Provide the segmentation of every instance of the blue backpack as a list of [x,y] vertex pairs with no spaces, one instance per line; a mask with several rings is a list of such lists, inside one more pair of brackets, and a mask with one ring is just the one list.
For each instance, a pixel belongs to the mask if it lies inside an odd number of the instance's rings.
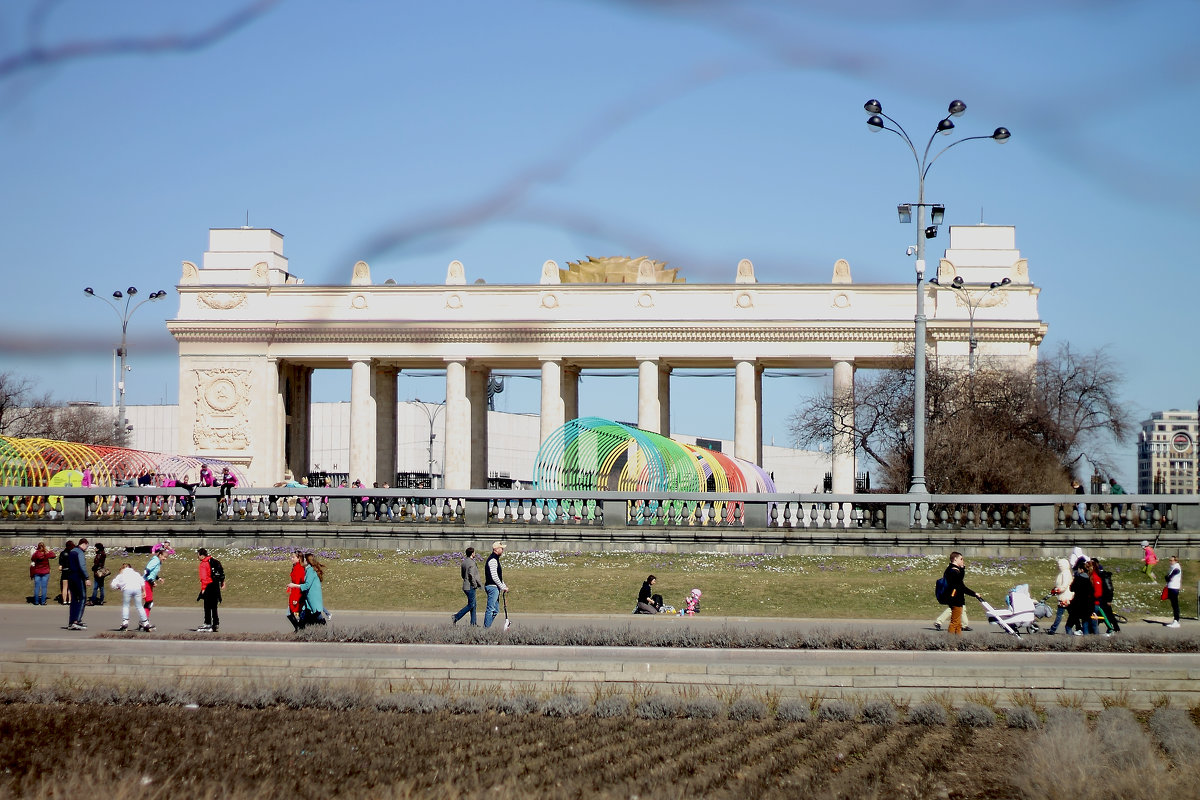
[[935,597],[938,603],[942,605],[948,605],[951,598],[948,583],[944,576],[935,581]]

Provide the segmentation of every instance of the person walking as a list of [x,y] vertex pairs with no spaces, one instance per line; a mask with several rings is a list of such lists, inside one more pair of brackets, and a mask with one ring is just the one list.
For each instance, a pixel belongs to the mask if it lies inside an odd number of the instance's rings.
[[144,605],[144,588],[146,583],[142,576],[128,563],[124,563],[121,570],[113,579],[111,583],[112,589],[122,592],[122,622],[119,631],[128,631],[130,605],[134,604],[140,620],[139,629],[144,632],[154,631],[154,626],[150,624]]
[[1144,565],[1142,570],[1152,582],[1157,582],[1157,578],[1154,574],[1153,568],[1158,562],[1157,556],[1153,548],[1148,540],[1144,540],[1140,543],[1143,550],[1143,561]]
[[661,609],[661,603],[656,603],[653,594],[653,587],[656,582],[656,577],[652,573],[644,582],[639,592],[634,614],[657,614]]
[[103,543],[97,543],[92,565],[93,586],[90,601],[90,605],[103,605],[105,598],[104,578],[108,577],[111,571],[105,567],[106,557],[106,551]]
[[1090,563],[1081,557],[1075,563],[1070,590],[1073,596],[1068,608],[1067,628],[1072,635],[1094,634],[1096,630],[1094,617],[1095,609],[1095,594],[1089,573]]
[[1120,626],[1111,605],[1115,592],[1112,573],[1103,567],[1099,559],[1093,558],[1091,562],[1093,583],[1096,591],[1096,604],[1097,614],[1106,623],[1106,637],[1120,631]]
[[1169,559],[1168,573],[1166,579],[1166,590],[1167,598],[1171,603],[1173,615],[1173,621],[1165,627],[1180,628],[1180,610],[1178,597],[1182,584],[1182,570],[1177,557],[1173,554]]
[[948,632],[955,635],[961,635],[963,629],[962,620],[962,611],[965,604],[965,596],[970,595],[981,601],[982,596],[965,585],[965,561],[963,555],[956,551],[950,554],[950,560],[943,576],[946,582],[951,611],[950,622]]
[[68,586],[70,597],[68,630],[83,630],[87,628],[83,621],[84,612],[86,605],[87,587],[90,582],[86,558],[89,541],[84,537],[68,555]]
[[32,552],[30,559],[30,573],[34,587],[33,601],[34,605],[46,606],[48,583],[51,571],[50,562],[56,558],[56,554],[45,546],[44,542],[39,542],[37,546]]
[[[934,620],[934,629],[940,631],[948,625],[953,609],[951,606],[946,606],[940,615]],[[961,614],[962,631],[968,632],[972,630],[969,626],[969,621],[967,609],[964,604]]]
[[484,628],[490,628],[499,611],[499,599],[501,592],[505,593],[509,591],[507,585],[503,582],[500,560],[506,548],[505,542],[495,541],[492,547],[492,553],[488,556],[485,566],[485,590],[487,597],[487,601],[484,620]]
[[460,565],[460,571],[462,579],[462,589],[466,597],[466,605],[452,616],[452,624],[456,624],[465,615],[469,612],[471,626],[477,626],[476,596],[477,590],[482,586],[478,573],[477,564],[474,558],[474,547],[467,547]]
[[296,588],[301,591],[301,605],[299,613],[300,629],[310,623],[325,624],[329,613],[324,608],[322,587],[323,575],[323,567],[311,553],[305,553],[303,557],[305,566],[304,578],[301,583],[288,583],[288,589]]
[[305,578],[306,567],[302,551],[297,550],[292,553],[293,562],[289,576],[288,593],[288,613],[286,617],[293,627],[295,633],[302,628],[302,611],[301,607],[302,593],[301,587]]
[[1071,587],[1073,577],[1068,560],[1060,557],[1057,561],[1058,571],[1051,593],[1057,600],[1057,607],[1055,619],[1047,631],[1049,635],[1054,635],[1073,598]]
[[221,600],[221,591],[224,587],[224,580],[223,569],[218,575],[214,575],[214,564],[219,565],[219,561],[213,560],[204,547],[197,550],[199,561],[198,572],[200,584],[200,592],[196,600],[203,600],[204,616],[204,623],[196,629],[196,632],[219,632],[219,618],[218,607]]

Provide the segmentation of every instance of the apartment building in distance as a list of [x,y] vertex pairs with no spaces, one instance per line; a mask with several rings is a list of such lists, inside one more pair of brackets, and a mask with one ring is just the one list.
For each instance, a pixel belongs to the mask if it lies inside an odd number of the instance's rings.
[[1200,494],[1200,462],[1197,443],[1200,436],[1200,410],[1187,411],[1170,410],[1151,413],[1151,418],[1143,422],[1138,441],[1138,483],[1137,490],[1139,494]]

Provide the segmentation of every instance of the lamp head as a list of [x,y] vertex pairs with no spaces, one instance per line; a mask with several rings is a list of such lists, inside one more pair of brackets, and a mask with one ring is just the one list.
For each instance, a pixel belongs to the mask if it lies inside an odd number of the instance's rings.
[[953,100],[948,107],[948,113],[952,116],[960,116],[966,111],[966,104],[960,100]]
[[934,204],[931,209],[931,224],[938,225],[942,224],[944,220],[945,208],[943,205],[938,205]]
[[138,293],[136,287],[130,286],[127,290],[127,294],[132,297]]
[[120,299],[124,297],[123,293],[118,290],[113,292],[112,296],[116,299]]
[[952,285],[957,288],[961,288],[965,282],[962,277],[956,275],[952,281]]
[[872,132],[878,132],[884,128],[884,122],[881,116],[873,115],[868,118],[867,123]]
[[940,287],[940,283],[939,278],[935,277],[929,280],[929,284],[935,285]]
[[937,226],[932,225],[925,228],[925,239],[931,239],[936,238],[937,234]]
[[939,121],[937,128],[937,132],[946,135],[948,135],[955,127],[953,123],[948,117]]
[[83,290],[87,295],[94,296],[94,291],[92,287],[87,287]]
[[1005,286],[1011,283],[1011,279],[1005,276],[1001,281],[997,282],[992,282],[990,285],[990,289],[995,289],[1000,287]]
[[911,204],[899,204],[897,208],[899,220],[901,224],[911,223],[912,219],[911,208]]
[[874,99],[871,99],[864,104],[864,108],[867,113],[873,115],[877,115],[882,113],[882,107],[878,100]]
[[998,127],[990,137],[1001,143],[1006,142],[1011,136],[1010,131],[1006,128],[1002,127]]

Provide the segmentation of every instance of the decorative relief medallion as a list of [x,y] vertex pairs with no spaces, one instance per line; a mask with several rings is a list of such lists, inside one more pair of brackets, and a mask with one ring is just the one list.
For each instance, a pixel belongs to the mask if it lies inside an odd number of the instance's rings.
[[195,417],[192,433],[193,444],[200,450],[212,450],[223,451],[248,449],[251,443],[249,413],[250,397],[250,371],[235,369],[193,370],[195,385]]
[[851,304],[849,296],[845,293],[836,293],[832,299],[832,305],[837,308],[844,309],[849,308]]
[[463,305],[463,301],[461,296],[457,294],[451,294],[447,296],[445,303],[445,307],[449,309],[461,309]]
[[558,307],[559,303],[558,297],[553,293],[546,293],[542,295],[540,304],[543,308],[550,309],[554,309]]
[[653,294],[649,292],[643,292],[638,296],[637,301],[638,306],[642,308],[653,308],[655,304],[655,300]]
[[754,305],[753,297],[747,292],[741,292],[736,295],[736,305],[740,308],[752,308]]
[[230,310],[243,307],[246,303],[247,295],[243,292],[203,292],[198,295],[199,301],[204,305],[216,310]]
[[351,308],[362,310],[368,308],[368,302],[366,296],[361,294],[357,294],[351,300]]

